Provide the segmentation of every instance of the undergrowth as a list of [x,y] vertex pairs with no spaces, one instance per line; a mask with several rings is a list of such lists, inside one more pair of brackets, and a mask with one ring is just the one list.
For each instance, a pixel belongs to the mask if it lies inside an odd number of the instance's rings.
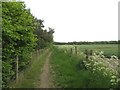
[[80,56],[79,57],[75,55],[69,54],[71,53],[64,52],[64,50],[61,50],[55,47],[53,50],[51,64],[53,71],[53,75],[55,80],[54,80],[56,84],[56,87],[67,88],[110,88],[110,78],[106,76],[105,77],[102,73],[98,72],[93,73],[85,67],[84,62],[83,64],[83,60],[86,58],[82,55]]
[[49,52],[49,50],[44,50],[44,51],[40,53],[36,56],[36,54],[34,54],[31,61],[31,66],[30,64],[28,68],[27,66],[27,68],[23,73],[22,71],[19,75],[19,78],[17,84],[14,80],[12,83],[11,82],[9,86],[12,88],[35,88],[37,84],[37,80],[39,79],[39,76],[41,72],[41,69],[45,62],[46,57]]

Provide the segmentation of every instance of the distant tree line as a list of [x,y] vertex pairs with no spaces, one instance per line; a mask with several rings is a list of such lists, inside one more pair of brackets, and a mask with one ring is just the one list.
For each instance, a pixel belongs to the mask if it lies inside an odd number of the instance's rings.
[[[52,46],[53,42],[53,37],[54,29],[50,28],[48,30],[44,29],[43,20],[35,18],[31,13],[30,10],[25,8],[26,7],[24,2],[2,2],[2,87],[8,87],[8,85],[11,79],[15,79],[14,78],[16,74],[16,62],[18,65],[18,72],[24,70],[30,62],[31,60],[31,52],[34,52],[38,50],[43,49],[47,47]],[[18,57],[19,59],[20,60],[16,61]]]
[[98,41],[90,42],[86,41],[76,42],[77,41],[71,42],[54,42],[54,45],[84,45],[97,44],[120,44],[120,40],[118,41]]

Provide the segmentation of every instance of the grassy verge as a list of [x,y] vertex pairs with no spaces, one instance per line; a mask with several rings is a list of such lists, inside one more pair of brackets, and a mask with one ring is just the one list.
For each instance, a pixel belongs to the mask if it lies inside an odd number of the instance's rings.
[[27,68],[24,72],[20,73],[18,82],[16,84],[15,80],[14,82],[10,84],[10,87],[17,88],[35,88],[36,86],[37,81],[39,78],[40,72],[41,74],[41,69],[44,64],[46,57],[49,52],[49,50],[46,50],[41,53],[39,54],[41,55],[35,56],[37,55],[33,55],[32,59],[31,66]]
[[54,48],[52,55],[52,57],[50,58],[52,58],[50,63],[51,63],[53,71],[54,71],[53,74],[55,80],[54,80],[55,82],[53,83],[56,83],[56,87],[67,88],[109,88],[110,86],[110,78],[108,77],[103,76],[100,72],[93,73],[85,68],[85,67],[82,62],[85,58],[81,55],[80,57],[74,56],[68,53],[66,53],[62,50],[60,50],[56,48]]

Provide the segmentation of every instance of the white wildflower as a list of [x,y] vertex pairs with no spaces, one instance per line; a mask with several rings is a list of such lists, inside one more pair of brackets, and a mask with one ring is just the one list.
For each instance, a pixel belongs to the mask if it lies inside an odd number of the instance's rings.
[[110,77],[113,78],[113,79],[117,77],[115,76]]
[[102,51],[98,54],[103,55],[104,53],[104,51]]
[[110,82],[115,82],[115,79],[111,79]]

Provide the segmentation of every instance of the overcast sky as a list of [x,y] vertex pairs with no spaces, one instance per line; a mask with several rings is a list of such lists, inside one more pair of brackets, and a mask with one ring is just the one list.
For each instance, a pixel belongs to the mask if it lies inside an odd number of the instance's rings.
[[79,41],[101,41],[114,40],[118,40],[118,1],[120,0],[23,0],[21,1],[25,1],[27,8],[30,8],[33,15],[39,19],[43,19],[45,21],[44,24],[47,27],[45,28],[50,27],[55,29],[54,37],[54,41],[62,42]]

